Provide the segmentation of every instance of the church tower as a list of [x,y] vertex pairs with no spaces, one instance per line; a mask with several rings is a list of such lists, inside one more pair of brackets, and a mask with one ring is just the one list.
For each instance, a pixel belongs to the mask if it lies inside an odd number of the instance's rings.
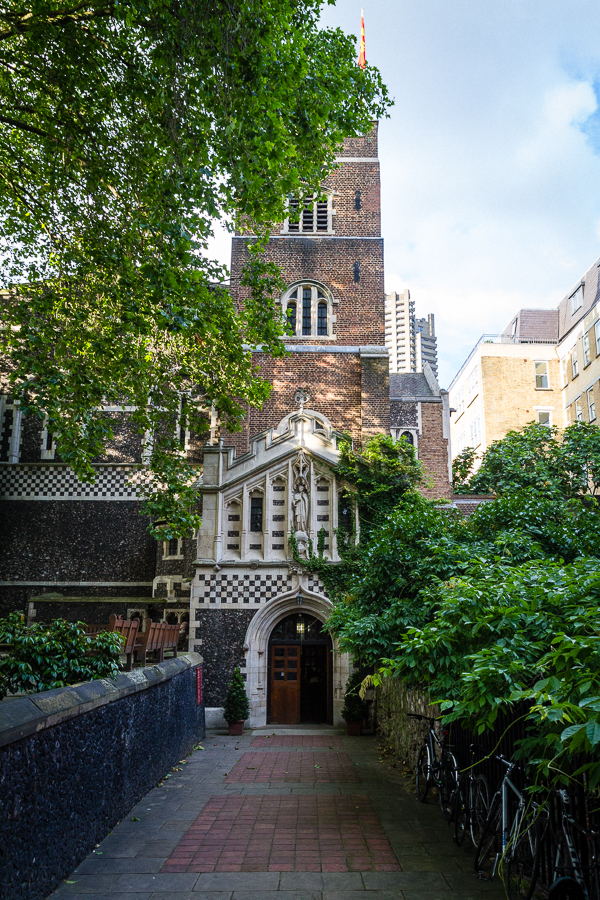
[[[305,204],[297,222],[292,215],[270,239],[267,255],[281,267],[286,286],[280,301],[294,334],[286,339],[287,356],[278,360],[257,352],[254,359],[272,386],[272,394],[261,410],[249,410],[242,431],[204,449],[203,510],[191,596],[190,646],[204,656],[206,703],[219,718],[226,686],[237,664],[246,678],[252,725],[339,721],[349,664],[322,627],[332,607],[321,580],[295,563],[291,544],[295,541],[301,556],[324,542],[324,556],[335,563],[339,559],[336,530],[345,525],[344,488],[331,470],[339,458],[338,439],[347,433],[357,445],[376,433],[389,433],[390,411],[387,352],[385,336],[383,245],[380,220],[380,183],[376,122],[368,136],[344,140],[338,167],[323,184],[323,196]],[[239,286],[248,237],[233,237],[231,283]]]

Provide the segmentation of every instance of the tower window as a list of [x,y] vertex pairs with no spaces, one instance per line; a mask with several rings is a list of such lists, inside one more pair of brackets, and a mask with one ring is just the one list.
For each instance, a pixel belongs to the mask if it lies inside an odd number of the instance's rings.
[[310,287],[303,287],[303,303],[302,326],[302,336],[311,335],[311,317],[312,295],[312,291]]
[[[296,333],[297,317],[297,304],[295,299],[288,303],[287,308],[287,314],[289,326],[292,333]],[[295,293],[293,296],[295,297]]]
[[362,207],[361,192],[362,191],[359,190],[355,191],[355,200],[354,204],[355,208],[356,211],[360,211]]
[[327,306],[326,302],[318,302],[318,313],[317,334],[320,336],[326,336],[328,332],[327,325]]
[[353,267],[353,276],[355,284],[360,282],[360,263],[359,261],[355,261]]
[[300,200],[294,197],[290,198],[288,202],[289,215],[284,225],[284,232],[293,233],[326,233],[332,231],[332,211],[331,196],[326,200],[316,200],[314,196],[304,200],[302,206]]
[[263,497],[250,497],[250,532],[262,532],[263,528]]
[[178,556],[179,542],[177,538],[173,538],[168,541],[168,557]]

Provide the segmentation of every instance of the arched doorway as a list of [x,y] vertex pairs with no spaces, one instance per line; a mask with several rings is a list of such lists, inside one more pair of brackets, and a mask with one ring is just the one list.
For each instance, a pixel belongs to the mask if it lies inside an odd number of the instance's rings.
[[272,630],[269,641],[268,688],[268,723],[273,724],[319,724],[332,722],[332,642],[321,621],[309,613],[299,612],[282,619]]

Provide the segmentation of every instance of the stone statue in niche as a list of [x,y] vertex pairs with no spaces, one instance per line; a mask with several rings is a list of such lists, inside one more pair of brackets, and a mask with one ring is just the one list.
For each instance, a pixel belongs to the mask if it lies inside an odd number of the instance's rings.
[[309,498],[310,494],[309,479],[309,465],[303,450],[300,450],[293,466],[294,477],[292,495],[293,526],[298,546],[298,550],[301,556],[306,556],[308,551],[309,509]]

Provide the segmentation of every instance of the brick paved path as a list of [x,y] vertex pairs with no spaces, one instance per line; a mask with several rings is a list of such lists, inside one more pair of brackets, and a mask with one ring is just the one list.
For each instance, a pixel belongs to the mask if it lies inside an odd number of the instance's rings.
[[237,738],[210,733],[202,747],[151,792],[79,867],[51,900],[269,900],[482,900],[499,900],[505,895],[499,886],[478,882],[473,871],[473,853],[456,847],[434,801],[422,806],[406,788],[397,771],[380,763],[375,739],[343,737],[331,729],[305,729],[305,733],[271,729]]

